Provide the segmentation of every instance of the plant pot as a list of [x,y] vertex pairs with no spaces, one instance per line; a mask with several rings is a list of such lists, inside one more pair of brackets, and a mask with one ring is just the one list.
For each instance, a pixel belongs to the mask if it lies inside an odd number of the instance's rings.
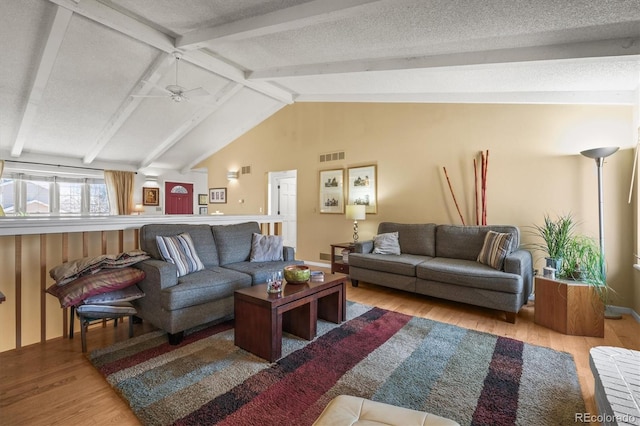
[[545,258],[547,267],[554,268],[556,271],[556,273],[560,273],[562,265],[562,260],[561,258],[557,259],[546,257],[548,258]]

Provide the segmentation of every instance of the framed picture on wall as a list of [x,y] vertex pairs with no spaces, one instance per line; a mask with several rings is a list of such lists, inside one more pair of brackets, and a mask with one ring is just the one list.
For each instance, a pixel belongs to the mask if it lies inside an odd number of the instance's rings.
[[366,205],[366,213],[371,214],[377,213],[377,174],[376,165],[369,165],[364,166],[348,168],[348,188],[347,205]]
[[209,191],[209,203],[214,204],[226,204],[227,202],[227,188],[225,187],[223,188],[210,188]]
[[143,205],[148,206],[159,206],[159,187],[143,187]]
[[207,194],[198,194],[198,204],[201,205],[207,205]]
[[332,170],[324,170],[319,172],[319,195],[320,213],[333,213],[340,214],[344,213],[344,169],[334,169]]
[[[199,214],[202,215],[207,215],[208,211],[208,208],[206,207],[199,207]],[[206,198],[206,193],[205,196]]]

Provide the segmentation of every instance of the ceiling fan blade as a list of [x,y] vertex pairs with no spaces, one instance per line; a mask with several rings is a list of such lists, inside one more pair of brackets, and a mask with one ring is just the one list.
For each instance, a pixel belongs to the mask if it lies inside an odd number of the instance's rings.
[[142,80],[142,82],[146,84],[150,84],[155,88],[167,94],[168,95],[172,95],[173,93],[172,91],[167,88],[163,87],[151,82]]
[[184,94],[182,95],[187,95],[190,97],[210,96],[211,94],[207,91],[201,87],[200,87],[192,89],[181,92]]
[[169,96],[165,95],[131,95],[132,97],[143,98],[166,98]]

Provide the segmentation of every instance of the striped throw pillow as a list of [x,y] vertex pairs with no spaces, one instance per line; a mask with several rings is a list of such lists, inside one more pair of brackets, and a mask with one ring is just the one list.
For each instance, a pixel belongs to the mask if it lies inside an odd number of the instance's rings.
[[502,270],[503,268],[504,260],[509,253],[510,245],[511,247],[512,234],[508,233],[500,233],[492,231],[488,231],[485,237],[483,246],[478,256],[477,261],[498,270]]
[[160,254],[165,261],[175,264],[177,268],[177,276],[180,277],[190,273],[199,271],[204,269],[204,265],[199,258],[195,249],[192,239],[188,233],[183,233],[175,236],[156,236],[156,240]]

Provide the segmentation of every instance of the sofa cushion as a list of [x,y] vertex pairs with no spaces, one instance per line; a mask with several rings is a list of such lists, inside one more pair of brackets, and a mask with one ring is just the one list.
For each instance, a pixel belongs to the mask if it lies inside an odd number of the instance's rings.
[[509,253],[509,251],[511,244],[512,234],[506,233],[500,233],[492,231],[488,231],[486,234],[483,246],[478,256],[477,261],[483,264],[490,266],[495,269],[499,270],[503,269],[504,260]]
[[514,251],[519,246],[519,229],[514,226],[499,225],[483,226],[438,225],[436,231],[436,243],[435,245],[436,257],[441,258],[448,258],[469,260],[476,261],[483,246],[486,233],[491,230],[502,233],[509,233],[513,235],[509,252]]
[[164,260],[175,265],[177,269],[177,276],[180,277],[198,271],[203,270],[204,266],[201,261],[194,246],[192,239],[188,233],[183,233],[175,236],[156,236],[159,252]]
[[393,232],[398,232],[400,248],[402,253],[428,256],[435,257],[435,234],[437,225],[433,223],[423,224],[404,224],[392,222],[381,222],[378,227],[378,234]]
[[288,261],[251,262],[250,261],[244,262],[239,262],[225,265],[224,267],[232,270],[246,274],[252,277],[252,283],[253,285],[267,282],[267,278],[274,272],[283,270],[285,266],[294,265],[300,265],[304,263],[304,261],[290,260]]
[[522,277],[516,274],[512,274],[495,270],[489,266],[478,263],[476,260],[468,260],[445,258],[434,258],[416,266],[416,273],[418,278],[431,281],[437,281],[443,283],[490,290],[516,294],[523,292],[523,288]]
[[253,233],[260,233],[260,228],[258,222],[248,222],[244,223],[227,225],[214,225],[211,227],[218,251],[220,265],[225,265],[240,262],[249,261],[252,244]]
[[273,235],[264,235],[257,233],[253,233],[250,257],[251,262],[283,261],[283,241],[281,236]]
[[398,238],[398,232],[391,232],[387,233],[379,234],[374,237],[374,246],[373,253],[378,254],[394,255],[398,255],[401,253]]
[[161,305],[164,310],[170,311],[185,308],[191,306],[198,305],[228,297],[232,297],[235,290],[251,286],[251,276],[231,270],[219,267],[214,268],[202,270],[179,278],[177,285],[162,290],[161,297]]
[[140,227],[140,241],[141,249],[148,253],[153,258],[159,260],[163,260],[158,249],[156,240],[156,236],[160,235],[165,236],[174,236],[183,233],[189,233],[199,257],[205,267],[208,268],[219,266],[218,255],[214,238],[209,225],[204,224],[200,225],[186,224],[147,224]]
[[362,253],[351,253],[349,256],[349,263],[350,267],[356,267],[408,276],[416,276],[416,266],[431,258],[424,256],[413,255],[407,254],[402,254],[394,256],[370,253],[366,254]]

